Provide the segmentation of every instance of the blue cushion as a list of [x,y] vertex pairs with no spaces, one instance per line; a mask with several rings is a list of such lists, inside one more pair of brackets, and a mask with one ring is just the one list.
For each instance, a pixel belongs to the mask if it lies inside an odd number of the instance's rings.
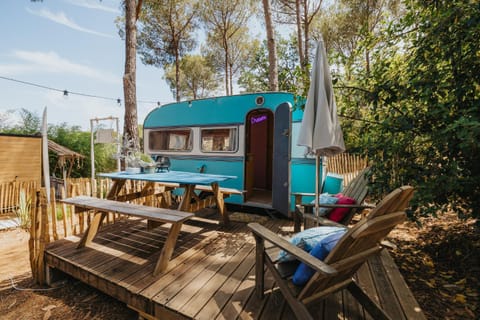
[[[337,232],[329,235],[325,237],[310,251],[310,255],[311,255],[321,260],[325,259],[329,253],[335,246],[339,240],[344,234],[346,231],[345,229],[341,232]],[[315,270],[310,267],[302,262],[297,268],[293,276],[292,281],[295,285],[301,286],[305,285],[315,272]]]
[[[319,204],[335,204],[339,200],[338,197],[336,197],[327,193],[324,193],[319,196]],[[328,208],[320,207],[319,210],[319,214],[320,216],[324,216],[334,208]],[[310,203],[313,204],[315,203],[315,200],[314,200]]]
[[[290,242],[296,246],[308,252],[309,252],[324,238],[330,235],[341,232],[343,234],[347,228],[345,227],[327,226],[321,226],[308,229],[298,233],[290,239]],[[282,250],[279,254],[278,258],[278,262],[284,262],[294,260],[295,258],[286,252]]]

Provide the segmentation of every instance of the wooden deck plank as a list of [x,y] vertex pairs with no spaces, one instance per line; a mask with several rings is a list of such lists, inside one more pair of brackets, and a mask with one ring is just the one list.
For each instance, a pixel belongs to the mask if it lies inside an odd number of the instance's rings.
[[203,286],[218,272],[219,272],[224,264],[229,263],[234,256],[238,253],[239,248],[229,249],[227,253],[221,249],[221,244],[227,245],[222,241],[220,242],[215,251],[207,252],[205,258],[200,261],[203,263],[198,263],[193,270],[190,270],[188,276],[181,275],[174,283],[174,288],[168,288],[171,290],[165,290],[155,297],[154,301],[176,310],[181,310],[185,305],[196,293]]
[[260,317],[259,316],[259,320],[282,319],[282,316],[284,307],[287,303],[280,290],[276,289],[271,292],[268,296],[268,303],[266,302]]
[[196,319],[210,320],[215,318],[224,308],[232,295],[236,292],[243,281],[247,281],[247,278],[253,270],[255,261],[253,251],[244,259],[231,275],[210,299],[200,310],[195,316]]
[[[224,264],[214,276],[209,279],[197,293],[194,298],[189,301],[185,306],[179,309],[185,314],[194,317],[196,313],[206,305],[207,301],[213,302],[211,299],[223,284],[230,278],[232,273],[237,269],[241,262],[245,260],[249,256],[252,258],[249,264],[249,270],[254,264],[253,255],[254,255],[253,251],[255,247],[253,236],[247,233],[241,237],[244,242],[243,246],[239,248],[238,252],[229,262]],[[234,248],[239,246],[236,241],[232,241]],[[230,251],[228,254],[232,254]]]
[[[249,288],[251,293],[248,300],[246,304],[243,304],[243,308],[240,312],[238,316],[239,319],[260,319],[263,314],[264,316],[264,308],[267,303],[274,303],[273,298],[274,294],[272,294],[273,290],[278,291],[280,290],[276,287],[275,282],[273,276],[270,272],[265,272],[264,284],[264,288],[266,293],[262,300],[258,299],[255,293],[255,286]],[[252,280],[255,280],[254,276]]]
[[410,290],[402,290],[401,288],[408,287],[398,268],[394,262],[392,257],[385,250],[380,253],[383,264],[386,270],[386,274],[388,275],[393,288],[398,298],[399,303],[402,305],[402,309],[405,313],[406,319],[418,319],[422,320],[426,318],[416,300]]
[[248,274],[243,280],[236,290],[231,296],[228,302],[222,310],[214,319],[225,320],[236,319],[241,311],[244,307],[252,295],[254,290],[255,284],[255,278],[254,280],[255,271],[253,267]]
[[[49,245],[46,252],[47,263],[114,297],[146,315],[161,319],[283,319],[295,319],[295,316],[275,284],[269,272],[266,272],[265,299],[258,299],[254,292],[255,284],[254,280],[255,246],[253,238],[245,224],[233,222],[229,228],[200,218],[193,218],[184,224],[173,253],[170,268],[156,277],[151,274],[166,236],[167,228],[161,226],[148,231],[146,221],[121,221],[115,225],[102,227],[90,248],[75,249],[80,237],[60,240]],[[382,306],[389,315],[396,315],[401,312],[409,319],[425,319],[418,305],[388,253],[382,253],[376,260],[361,268],[357,276],[359,284],[371,296],[382,302]],[[347,291],[341,291],[310,308],[316,319],[372,319]],[[271,220],[265,225],[275,232],[290,228],[291,222],[282,220]],[[384,297],[382,289],[391,287]]]
[[343,299],[344,311],[344,318],[347,319],[353,320],[360,319],[364,319],[364,315],[362,307],[358,304],[356,300],[351,294],[348,290],[342,290]]
[[395,293],[387,276],[383,267],[383,264],[379,255],[376,255],[369,259],[368,263],[372,273],[376,276],[373,278],[379,297],[381,306],[389,316],[393,319],[405,319],[405,316],[397,299],[396,298]]
[[[219,231],[217,229],[205,231],[202,227],[195,232],[191,232],[190,236],[181,240],[181,246],[176,248],[176,252],[171,262],[171,268],[166,270],[163,274],[158,277],[152,275],[145,271],[140,270],[129,275],[128,277],[118,281],[123,289],[122,293],[126,295],[130,305],[138,307],[148,305],[148,309],[153,313],[154,308],[152,298],[169,283],[175,282],[178,274],[178,267],[186,266],[191,267],[192,265],[191,260],[215,240]],[[218,224],[215,224],[216,228],[218,228]],[[178,250],[182,250],[180,255]],[[193,246],[192,249],[187,247]],[[152,263],[156,260],[152,259]],[[188,258],[187,262],[184,261]],[[143,290],[148,290],[143,292]]]
[[[253,244],[246,243],[228,262],[224,263],[218,271],[213,274],[210,278],[179,310],[182,313],[193,318],[205,305],[223,285],[237,268],[243,260],[247,258],[252,252],[254,248]],[[183,291],[191,289],[188,286]],[[197,279],[197,281],[202,281],[202,279]],[[204,273],[201,277],[205,277]]]
[[[190,283],[202,270],[215,261],[215,259],[210,256],[210,253],[221,251],[224,245],[224,243],[220,237],[224,233],[216,231],[214,237],[199,250],[192,250],[192,255],[183,263],[166,275],[163,276],[157,284],[156,282],[155,287],[147,288],[149,289],[141,294],[144,295],[159,303],[165,303],[173,298],[182,288]],[[222,253],[218,253],[219,257]]]
[[[358,271],[354,277],[358,280],[357,282],[362,289],[377,303],[380,303],[377,292],[375,288],[368,264],[364,264]],[[363,314],[366,320],[371,320],[373,319],[369,314],[364,308],[360,306],[363,311]]]
[[340,291],[326,297],[325,300],[325,305],[324,310],[323,319],[328,320],[335,320],[340,318],[343,314],[343,303],[342,292]]

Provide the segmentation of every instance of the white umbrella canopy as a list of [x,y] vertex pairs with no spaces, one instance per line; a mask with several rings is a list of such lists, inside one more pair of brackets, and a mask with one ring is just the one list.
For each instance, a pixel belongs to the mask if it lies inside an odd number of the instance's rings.
[[332,82],[323,39],[319,40],[311,75],[311,80],[297,143],[297,145],[308,147],[309,151],[316,155],[315,207],[315,214],[318,218],[319,184],[319,168],[320,156],[332,156],[344,152],[345,148],[342,130],[339,123]]
[[312,70],[311,80],[299,134],[297,145],[308,147],[313,153],[319,156],[330,156],[344,152],[345,148],[342,131],[339,124],[332,82],[323,39],[321,39],[318,44]]

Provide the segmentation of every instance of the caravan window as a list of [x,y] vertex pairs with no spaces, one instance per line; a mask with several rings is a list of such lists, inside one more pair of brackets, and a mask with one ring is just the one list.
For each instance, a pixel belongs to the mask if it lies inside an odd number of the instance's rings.
[[201,129],[201,151],[206,152],[233,152],[237,151],[237,139],[237,128],[210,128],[206,129]]
[[149,136],[149,149],[152,151],[188,151],[192,150],[192,129],[172,129],[170,130],[166,130],[150,131]]

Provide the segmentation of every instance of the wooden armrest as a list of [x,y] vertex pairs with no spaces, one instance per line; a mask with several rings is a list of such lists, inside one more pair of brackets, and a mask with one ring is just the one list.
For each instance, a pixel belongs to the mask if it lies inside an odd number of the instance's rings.
[[395,250],[397,249],[397,245],[387,240],[382,240],[380,243],[380,244],[383,248],[387,248],[390,249]]
[[294,256],[299,260],[313,268],[318,271],[328,275],[333,275],[337,274],[337,270],[326,264],[322,261],[312,256],[305,251],[297,247],[268,229],[257,223],[249,223],[248,226],[255,235],[260,238],[269,242],[285,251]]
[[318,224],[321,226],[332,226],[346,228],[346,226],[342,224],[331,220],[324,217],[320,216],[318,218],[313,214],[304,213],[303,216],[305,218],[318,221]]
[[314,197],[315,195],[315,193],[299,192],[292,192],[291,195],[294,196],[310,196]]
[[[371,205],[367,205],[347,204],[323,204],[319,203],[318,206],[324,208],[345,208],[360,209],[373,208],[376,207]],[[306,203],[304,204],[300,204],[301,206],[308,207],[315,207],[315,204],[310,203]]]

